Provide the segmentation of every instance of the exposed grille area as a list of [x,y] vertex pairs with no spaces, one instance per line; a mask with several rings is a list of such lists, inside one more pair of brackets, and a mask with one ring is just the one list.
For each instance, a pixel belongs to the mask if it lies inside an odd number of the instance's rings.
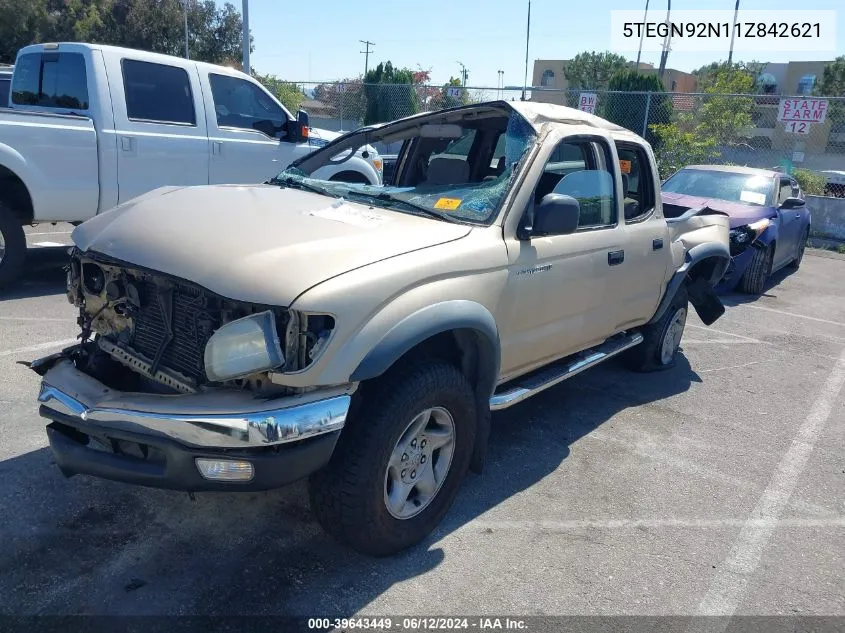
[[149,279],[136,281],[140,306],[133,316],[134,329],[130,344],[133,349],[151,361],[154,370],[168,369],[178,372],[198,385],[206,381],[203,356],[206,343],[213,333],[223,322],[223,300],[192,284],[180,281],[157,282]]

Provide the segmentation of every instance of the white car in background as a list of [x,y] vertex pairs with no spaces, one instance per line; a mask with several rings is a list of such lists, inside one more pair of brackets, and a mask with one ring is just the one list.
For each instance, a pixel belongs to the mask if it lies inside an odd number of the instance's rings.
[[[147,52],[94,44],[63,43],[31,45],[18,51],[6,109],[0,110],[0,286],[18,276],[24,268],[26,248],[23,226],[40,222],[81,222],[158,187],[218,184],[257,184],[272,178],[295,160],[334,139],[337,133],[310,128],[305,111],[294,116],[254,78],[231,68]],[[321,172],[320,178],[377,185],[382,184],[382,162],[375,149],[367,145],[353,154],[341,155]]]

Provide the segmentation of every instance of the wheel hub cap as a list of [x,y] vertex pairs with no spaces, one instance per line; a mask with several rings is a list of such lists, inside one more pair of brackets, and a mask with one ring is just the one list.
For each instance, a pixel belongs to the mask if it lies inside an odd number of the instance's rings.
[[664,335],[661,347],[661,360],[663,364],[667,364],[671,362],[679,346],[683,334],[687,312],[686,308],[679,308],[673,316]]
[[454,450],[454,421],[450,413],[442,407],[434,407],[423,411],[414,417],[403,432],[391,453],[384,480],[384,502],[390,514],[397,519],[408,519],[422,512],[431,502],[439,491],[448,474]]

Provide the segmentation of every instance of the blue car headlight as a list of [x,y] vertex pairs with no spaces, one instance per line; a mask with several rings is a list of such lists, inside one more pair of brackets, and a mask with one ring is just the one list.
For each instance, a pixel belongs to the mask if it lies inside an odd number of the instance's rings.
[[743,251],[757,240],[771,223],[770,219],[767,218],[731,229],[729,233],[731,254],[733,256],[737,255]]

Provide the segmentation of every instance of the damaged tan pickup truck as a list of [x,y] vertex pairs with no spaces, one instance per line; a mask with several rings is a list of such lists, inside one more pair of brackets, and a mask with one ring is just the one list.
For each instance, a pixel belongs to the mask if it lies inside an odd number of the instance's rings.
[[[64,475],[85,474],[142,485],[189,491],[270,489],[307,476],[313,510],[326,530],[359,551],[377,555],[394,553],[423,539],[447,513],[468,470],[481,472],[493,410],[506,408],[618,354],[638,371],[672,366],[691,304],[708,325],[725,311],[712,289],[729,262],[728,217],[705,209],[691,209],[675,219],[664,217],[653,151],[641,137],[590,114],[547,104],[493,102],[420,115],[350,133],[295,163],[271,181],[257,186],[218,186],[158,189],[91,219],[76,229],[68,278],[69,299],[80,311],[81,343],[31,364],[43,378],[39,399],[55,460]],[[347,161],[359,148],[379,143],[402,143],[391,185],[380,186],[326,181],[308,177],[322,166]]]

